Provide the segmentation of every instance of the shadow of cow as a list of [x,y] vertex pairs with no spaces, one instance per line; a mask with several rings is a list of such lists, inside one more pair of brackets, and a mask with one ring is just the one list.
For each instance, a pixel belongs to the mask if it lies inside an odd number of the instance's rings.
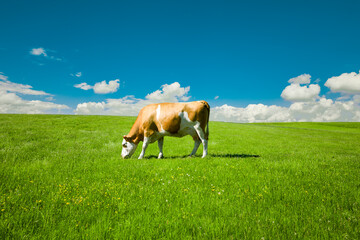
[[[261,156],[259,155],[241,154],[233,153],[235,154],[229,153],[227,154],[211,154],[207,155],[210,157],[219,158],[257,158]],[[180,156],[173,156],[165,157],[163,158],[169,159],[186,158],[201,157],[201,155],[191,157],[188,155],[184,155]],[[147,157],[144,158],[149,159],[159,158],[155,155],[151,155]]]

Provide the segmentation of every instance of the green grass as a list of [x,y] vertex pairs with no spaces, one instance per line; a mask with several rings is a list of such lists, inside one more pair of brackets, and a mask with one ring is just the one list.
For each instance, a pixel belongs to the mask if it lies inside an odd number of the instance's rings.
[[164,159],[155,159],[158,153],[157,144],[151,144],[146,153],[146,159],[138,160],[140,146],[132,158],[124,160],[120,157],[122,136],[128,132],[135,118],[127,117],[93,116],[25,115],[0,115],[0,239],[120,239],[324,239],[360,239],[360,123],[301,123],[243,124],[210,122],[209,156],[205,159],[200,159],[202,148],[199,148],[197,158],[186,158],[194,146],[191,137],[179,139],[167,137],[164,142]]

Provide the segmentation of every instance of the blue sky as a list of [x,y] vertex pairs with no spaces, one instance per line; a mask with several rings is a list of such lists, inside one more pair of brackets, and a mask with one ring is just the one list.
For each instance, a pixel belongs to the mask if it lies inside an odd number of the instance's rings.
[[[360,58],[359,1],[3,1],[1,5],[0,26],[0,70],[3,81],[30,86],[35,90],[42,91],[48,95],[35,95],[4,88],[3,93],[14,94],[23,101],[37,100],[67,106],[59,112],[73,114],[79,104],[88,102],[107,103],[107,99],[120,99],[133,94],[132,104],[158,90],[165,94],[163,86],[179,83],[178,89],[190,87],[183,95],[175,95],[175,100],[207,100],[213,107],[232,106],[237,111],[241,111],[251,104],[273,105],[289,109],[292,105],[310,101],[319,103],[320,98],[342,103],[352,101],[355,105],[350,119],[340,117],[332,120],[357,120],[359,90],[351,93],[345,87],[335,89],[323,85],[332,77],[341,76],[342,85],[353,84],[356,90],[359,83]],[[319,85],[320,90],[303,101],[296,98],[286,99],[280,95],[289,84],[288,80],[304,74],[311,74],[311,82],[301,83],[304,91],[311,84]],[[85,90],[73,86],[85,82],[90,88],[105,80],[105,84],[118,79],[116,91],[98,94],[93,89]],[[4,112],[18,112],[15,106],[0,108]],[[343,77],[345,73],[357,73],[350,80]],[[55,112],[50,108],[42,112]],[[225,120],[236,120],[236,116]],[[299,117],[292,120],[303,120]]]

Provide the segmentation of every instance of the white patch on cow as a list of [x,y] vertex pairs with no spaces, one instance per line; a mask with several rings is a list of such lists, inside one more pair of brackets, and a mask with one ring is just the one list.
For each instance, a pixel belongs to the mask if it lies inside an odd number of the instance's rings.
[[176,136],[181,137],[182,137],[186,135],[196,136],[196,132],[194,128],[195,125],[200,125],[200,123],[196,121],[194,122],[191,121],[188,116],[188,113],[184,111],[185,112],[180,112],[179,115],[181,119],[180,129],[176,135]]
[[159,104],[156,110],[156,117],[159,122],[161,108],[161,105]]
[[132,156],[135,151],[137,147],[137,144],[132,143],[127,141],[124,139],[123,138],[122,145],[122,150],[121,154],[122,158],[128,158]]
[[161,109],[161,105],[159,104],[156,110],[156,118],[160,125],[160,131],[158,132],[163,132],[164,130],[161,123],[160,118]]
[[[158,132],[162,135],[160,136],[169,136],[173,135],[169,132],[163,129],[160,130],[162,131]],[[162,126],[160,127],[162,128]]]
[[[155,132],[148,140],[151,144],[152,143],[156,141],[162,137],[167,136],[178,137],[182,137],[187,135],[196,136],[196,131],[194,127],[196,125],[200,126],[200,123],[197,121],[193,122],[189,119],[188,114],[187,112],[181,112],[180,111],[179,116],[181,119],[180,127],[177,133],[171,133],[163,129],[160,120],[159,123],[161,127],[161,128],[159,132]],[[160,104],[156,111],[156,114],[158,118],[158,116],[160,112]]]

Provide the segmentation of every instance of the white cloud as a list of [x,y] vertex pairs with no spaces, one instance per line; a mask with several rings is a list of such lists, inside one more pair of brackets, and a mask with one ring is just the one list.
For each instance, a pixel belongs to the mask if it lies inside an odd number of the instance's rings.
[[48,102],[37,100],[32,100],[28,101],[21,98],[14,93],[4,92],[0,91],[0,113],[13,113],[32,114],[55,113],[60,113],[60,111],[65,109],[69,109],[69,107],[65,105],[52,103],[53,102]]
[[44,48],[33,48],[32,50],[31,48],[30,54],[33,55],[39,56],[42,55],[45,57],[46,57],[48,56]]
[[289,79],[289,81],[287,82],[292,83],[305,84],[309,84],[311,81],[311,75],[307,74],[303,74],[294,78]]
[[72,73],[69,75],[80,78],[82,76],[82,72],[78,72],[74,74]]
[[2,74],[4,73],[0,72],[0,80],[7,81],[8,81],[8,77]]
[[299,83],[292,83],[292,84],[286,87],[281,94],[281,97],[286,100],[295,102],[300,101],[312,101],[319,97],[318,96],[320,92],[320,86],[316,84],[312,84],[308,86],[302,86],[301,87]]
[[360,73],[350,72],[352,73],[344,73],[339,76],[332,77],[327,80],[325,84],[325,86],[326,86],[330,88],[332,92],[337,92],[355,94],[360,93]]
[[167,84],[161,86],[163,90],[158,90],[152,93],[147,95],[146,98],[147,99],[157,102],[175,102],[179,99],[183,101],[186,101],[190,99],[190,96],[186,96],[189,91],[190,91],[190,87],[182,88],[178,82],[175,82],[169,85]]
[[69,107],[65,105],[60,104],[56,104],[52,102],[48,102],[37,100],[25,100],[18,96],[16,93],[27,95],[49,95],[52,99],[51,95],[42,91],[33,90],[30,85],[26,85],[14,83],[9,81],[7,76],[0,73],[0,90],[0,113],[26,113],[30,114],[51,113],[60,113],[61,110],[65,109],[69,109]]
[[51,95],[43,91],[34,90],[33,91],[32,86],[28,85],[18,84],[19,83],[14,83],[8,80],[8,77],[4,75],[0,71],[0,91],[3,91],[14,92],[29,95]]
[[317,101],[313,102],[300,102],[292,104],[289,109],[290,113],[296,121],[313,121],[317,122],[340,121],[359,121],[360,119],[356,117],[360,112],[360,105],[355,103],[353,100],[349,101],[334,101],[330,99],[321,98]]
[[360,97],[354,97],[353,100],[347,101],[334,101],[330,99],[320,98],[318,100],[310,102],[295,102],[289,107],[282,107],[274,105],[268,106],[261,104],[251,104],[244,108],[238,108],[226,105],[216,107],[211,109],[211,120],[231,122],[251,122],[249,123],[258,122],[294,122],[301,121],[299,122],[308,121],[312,122],[347,121],[360,121]]
[[[45,49],[40,47],[41,48],[35,48],[31,49],[29,53],[32,55],[38,56],[42,56],[46,58],[47,59],[49,59],[57,61],[63,61],[63,59],[59,57],[56,57],[52,55],[49,55],[48,51],[49,52],[56,52],[52,50],[50,50],[46,51]],[[37,63],[41,66],[45,64],[42,63]]]
[[353,99],[355,103],[360,104],[360,95],[357,95],[353,96]]
[[55,99],[51,96],[49,97],[44,98],[48,101],[55,101]]
[[261,104],[251,104],[244,108],[239,108],[231,106],[225,104],[224,106],[216,107],[211,109],[210,119],[214,121],[237,122],[244,122],[248,123],[261,122],[284,122],[291,121],[292,119],[289,112],[287,108],[274,105],[270,106],[265,105]]
[[97,83],[93,86],[90,85],[86,83],[75,84],[74,87],[79,88],[85,90],[93,89],[95,93],[100,94],[114,93],[115,92],[119,89],[120,86],[119,79],[115,79],[117,80],[110,80],[108,84],[107,84],[105,80],[101,82]]
[[[307,74],[303,74],[297,77],[293,78],[292,78],[287,82],[292,83],[284,89],[281,94],[282,98],[288,101],[297,102],[302,102],[313,101],[319,97],[320,90],[320,86],[317,84],[311,84],[308,86],[306,86],[310,83],[311,79],[311,75]],[[302,85],[300,84],[307,84],[304,86],[300,86]]]
[[217,100],[219,97],[220,96],[215,96],[214,100]]
[[117,79],[116,80],[112,80],[107,84],[105,80],[101,82],[95,84],[93,88],[95,93],[102,94],[113,93],[117,91],[120,85],[119,81],[121,80]]
[[84,90],[88,90],[94,88],[92,86],[87,84],[88,83],[83,82],[85,83],[75,84],[74,86],[75,88],[79,88]]
[[169,85],[168,84],[162,85],[160,90],[157,90],[149,94],[143,99],[137,99],[133,96],[126,96],[122,98],[118,99],[108,99],[104,102],[97,102],[99,103],[90,102],[78,104],[74,114],[94,114],[111,115],[132,116],[136,116],[139,112],[141,108],[147,105],[152,103],[165,102],[172,102],[187,101],[191,97],[187,95],[191,87],[182,88],[178,82],[175,82]]
[[[356,95],[351,98],[342,98],[335,100],[319,97],[320,86],[316,84],[312,84],[308,86],[302,86],[294,80],[285,92],[283,97],[294,102],[288,107],[274,105],[254,104],[250,104],[244,108],[225,105],[216,107],[212,107],[210,117],[211,121],[242,122],[249,123],[258,122],[280,122],[315,121],[319,122],[336,121],[360,121],[360,95]],[[136,116],[142,107],[152,103],[186,101],[190,99],[189,95],[190,87],[182,87],[176,82],[169,85],[165,84],[159,89],[149,94],[143,99],[137,99],[133,96],[128,96],[118,99],[108,99],[103,102],[90,102],[78,104],[74,114],[92,114],[111,115]]]
[[102,114],[105,108],[105,103],[103,102],[97,102],[99,103],[93,102],[86,102],[77,105],[76,113],[82,115],[89,115],[89,114],[93,115]]

